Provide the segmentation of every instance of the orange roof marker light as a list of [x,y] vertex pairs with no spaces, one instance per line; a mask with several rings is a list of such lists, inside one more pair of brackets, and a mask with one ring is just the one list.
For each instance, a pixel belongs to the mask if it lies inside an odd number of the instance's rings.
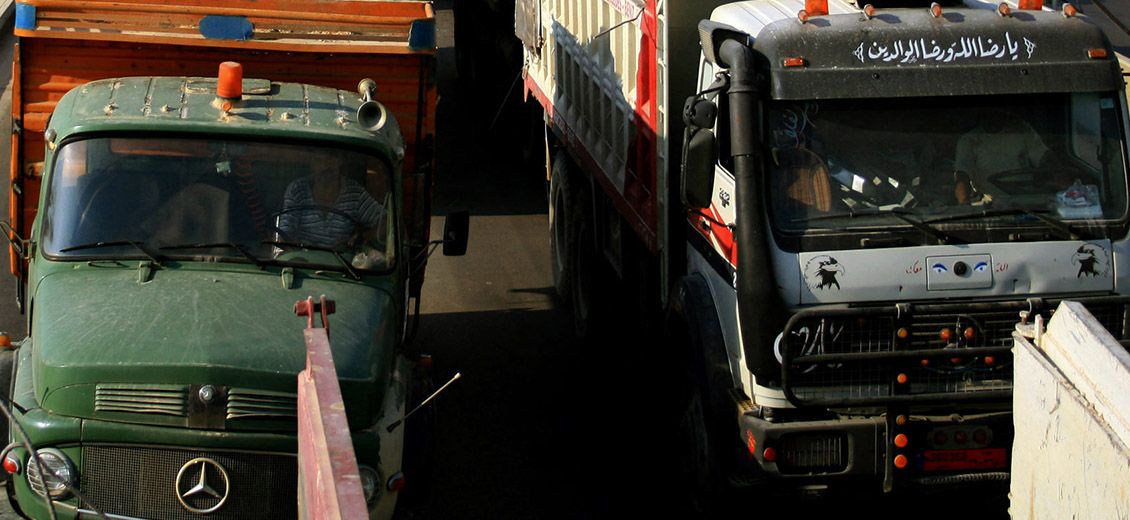
[[1065,17],[1070,18],[1074,17],[1078,14],[1078,10],[1073,4],[1069,3],[1064,3],[1062,7],[1062,13]]
[[997,13],[1002,17],[1011,17],[1011,9],[1007,3],[1001,2],[997,8]]
[[242,65],[237,62],[228,61],[220,64],[219,69],[216,94],[219,98],[227,100],[239,100],[242,96],[242,80],[243,76]]
[[934,1],[930,6],[930,11],[931,15],[935,18],[940,18],[942,15],[942,8],[940,4]]
[[1087,52],[1088,57],[1092,59],[1100,59],[1107,58],[1109,54],[1106,49],[1102,48],[1096,48],[1090,49]]
[[876,13],[876,8],[871,4],[867,4],[863,6],[862,11],[867,19],[871,19],[875,17]]
[[783,61],[784,67],[805,67],[805,59],[802,57],[786,57]]
[[1043,6],[1043,0],[1018,0],[1018,8],[1022,10],[1042,10]]

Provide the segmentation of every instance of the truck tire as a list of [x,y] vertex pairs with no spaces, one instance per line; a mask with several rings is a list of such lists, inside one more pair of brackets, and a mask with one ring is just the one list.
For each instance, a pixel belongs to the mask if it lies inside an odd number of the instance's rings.
[[583,185],[574,191],[575,198],[572,208],[572,215],[569,220],[573,227],[569,234],[573,239],[569,242],[570,256],[572,262],[569,278],[571,290],[571,303],[575,337],[579,340],[588,343],[594,341],[610,319],[609,312],[609,300],[614,282],[610,267],[603,259],[595,238],[595,222],[593,216],[593,192],[581,178],[573,177]]
[[[407,485],[398,498],[394,517],[400,520],[405,520],[430,517],[429,508],[434,460],[437,419],[437,403],[433,401],[420,410],[404,423],[405,433],[404,459],[402,465],[402,469]],[[431,394],[436,388],[431,372],[415,368],[413,372],[406,403],[406,410],[412,410]]]
[[680,382],[675,402],[678,406],[676,429],[678,438],[676,466],[680,469],[680,477],[684,479],[679,488],[687,493],[680,501],[689,516],[708,516],[716,511],[729,486],[728,479],[736,454],[738,434],[736,410],[729,395],[733,385],[720,324],[706,283],[700,276],[692,275],[680,280],[671,298],[666,325],[673,356],[675,379]]
[[597,300],[595,293],[597,289],[596,272],[598,260],[593,242],[593,233],[591,220],[587,218],[577,218],[576,223],[575,237],[572,250],[571,296],[572,312],[575,336],[581,340],[588,340],[594,333],[596,328],[594,322],[599,315],[594,308]]
[[569,247],[572,240],[570,233],[574,196],[571,190],[568,155],[563,151],[559,151],[553,159],[549,183],[549,226],[551,266],[555,291],[563,303],[568,304],[572,299],[570,276],[573,269],[573,250]]

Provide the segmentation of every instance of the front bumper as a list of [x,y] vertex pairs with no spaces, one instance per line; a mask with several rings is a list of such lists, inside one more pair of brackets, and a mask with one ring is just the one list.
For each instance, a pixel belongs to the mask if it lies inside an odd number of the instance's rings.
[[742,443],[748,448],[748,461],[754,471],[785,487],[846,484],[882,485],[884,491],[910,487],[925,487],[988,481],[1007,481],[1013,430],[1010,412],[985,413],[971,416],[947,415],[918,415],[891,410],[882,415],[813,421],[779,422],[766,420],[751,414],[743,415],[740,421]]
[[[56,416],[35,408],[21,418],[36,448],[54,447],[62,451],[72,462],[77,474],[77,488],[91,503],[82,503],[73,495],[54,501],[58,518],[98,518],[93,509],[106,513],[109,518],[197,520],[203,516],[191,510],[217,509],[205,514],[211,520],[258,518],[296,518],[298,513],[297,442],[295,433],[261,433],[210,431],[124,424]],[[12,451],[20,459],[22,471],[9,480],[20,509],[30,518],[48,518],[46,500],[29,486],[27,467],[29,458],[26,450],[20,448]],[[353,432],[354,447],[360,464],[379,467],[379,437],[375,430]],[[201,471],[208,471],[204,478],[210,488],[225,498],[199,493],[186,498],[185,494],[198,483]],[[66,438],[62,431],[79,434]],[[77,421],[82,428],[72,428]]]

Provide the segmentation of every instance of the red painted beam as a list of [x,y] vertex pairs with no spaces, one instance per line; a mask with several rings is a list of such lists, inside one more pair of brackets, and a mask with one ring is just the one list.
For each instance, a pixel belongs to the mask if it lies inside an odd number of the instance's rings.
[[[299,496],[299,512],[302,519],[344,519],[367,518],[368,513],[337,376],[326,328],[314,328],[311,323],[304,331],[307,359],[306,369],[298,374]],[[324,313],[323,320],[329,321]]]

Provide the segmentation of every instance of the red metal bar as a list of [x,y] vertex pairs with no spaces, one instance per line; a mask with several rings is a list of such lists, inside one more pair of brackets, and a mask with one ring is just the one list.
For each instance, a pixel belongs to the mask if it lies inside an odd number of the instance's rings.
[[333,302],[323,296],[317,304],[310,298],[295,303],[296,315],[308,317],[308,326],[304,331],[306,350],[306,369],[298,374],[299,498],[299,517],[305,519],[344,519],[367,518],[368,514],[337,375],[326,328],[313,328],[313,315],[320,312],[324,322],[328,327],[328,314],[333,312]]

